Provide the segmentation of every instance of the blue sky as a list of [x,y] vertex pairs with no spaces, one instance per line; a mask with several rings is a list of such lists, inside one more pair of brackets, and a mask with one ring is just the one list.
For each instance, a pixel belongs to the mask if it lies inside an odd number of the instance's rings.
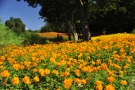
[[19,2],[18,2],[15,0],[0,0],[0,17],[2,17],[4,22],[7,20],[9,20],[11,16],[15,18],[20,18],[26,26],[27,29],[38,30],[43,26],[44,26],[45,22],[43,22],[43,19],[39,19],[40,17],[39,13],[38,13],[40,9],[39,5],[37,8],[35,8],[29,7],[27,2],[24,2],[24,0],[22,0]]

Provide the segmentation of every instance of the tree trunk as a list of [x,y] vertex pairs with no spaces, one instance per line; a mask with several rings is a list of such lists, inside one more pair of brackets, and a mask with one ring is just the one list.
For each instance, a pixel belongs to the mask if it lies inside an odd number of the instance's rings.
[[78,41],[78,35],[75,29],[75,27],[73,23],[70,22],[72,21],[68,21],[68,22],[70,29],[71,30],[73,35],[74,41]]
[[81,24],[83,35],[83,39],[84,41],[88,41],[91,40],[91,35],[89,29],[89,22],[88,24],[89,17],[89,13],[88,0],[82,0],[84,1],[80,0],[80,10],[81,20]]
[[72,41],[71,40],[71,36],[70,32],[71,32],[68,22],[67,21],[67,25],[66,25],[68,33],[68,40]]

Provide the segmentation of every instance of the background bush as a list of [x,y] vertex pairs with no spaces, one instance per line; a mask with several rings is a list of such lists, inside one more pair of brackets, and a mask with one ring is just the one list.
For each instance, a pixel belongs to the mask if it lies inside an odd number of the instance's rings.
[[1,22],[0,27],[0,46],[5,46],[13,44],[16,45],[21,45],[24,40],[24,38],[20,36],[16,36],[18,35],[15,33],[10,29],[3,24]]

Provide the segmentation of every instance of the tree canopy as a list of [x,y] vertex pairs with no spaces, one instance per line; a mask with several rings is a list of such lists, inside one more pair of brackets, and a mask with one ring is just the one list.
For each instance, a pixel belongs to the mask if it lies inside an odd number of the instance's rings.
[[[56,1],[52,0],[23,0],[28,3],[29,6],[35,7],[39,5],[41,8],[39,12],[40,16],[46,21],[57,27],[59,25],[64,25],[61,23],[64,23],[66,29],[68,30],[74,32],[75,34],[77,30],[75,29],[79,26],[80,27],[84,37],[84,40],[89,40],[89,30],[91,33],[98,34],[102,34],[105,32],[107,33],[105,34],[116,33],[126,32],[130,32],[134,29],[135,25],[135,0],[128,0],[130,1],[124,0],[60,0]],[[19,1],[21,0],[16,0]]]
[[26,32],[25,31],[25,25],[20,18],[18,18],[10,17],[10,19],[6,21],[5,20],[5,24],[8,28],[9,26],[9,29],[11,29],[16,33]]

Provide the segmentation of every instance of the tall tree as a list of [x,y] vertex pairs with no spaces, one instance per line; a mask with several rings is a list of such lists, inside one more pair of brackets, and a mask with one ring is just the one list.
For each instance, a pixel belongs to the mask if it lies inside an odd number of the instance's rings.
[[5,21],[5,25],[8,27],[10,28],[8,29],[12,29],[14,32],[18,33],[25,32],[25,25],[20,18],[16,18],[10,17],[10,20]]
[[[40,14],[45,20],[49,21],[58,22],[62,21],[66,23],[68,27],[69,25],[69,31],[72,31],[73,35],[75,40],[77,40],[77,33],[75,28],[75,24],[76,20],[81,19],[81,22],[83,22],[82,27],[84,33],[83,34],[84,38],[83,38],[85,41],[90,39],[90,35],[89,31],[88,18],[89,20],[88,15],[89,17],[88,8],[89,5],[88,1],[90,0],[61,0],[57,1],[51,0],[24,0],[25,1],[30,5],[28,6],[37,7],[35,6],[40,5],[41,7]],[[80,14],[80,17],[78,17],[78,12],[83,13],[83,15]],[[85,23],[85,26],[84,23],[84,22],[87,22],[87,23]],[[19,1],[21,0],[16,0]],[[80,11],[81,10],[83,11]]]
[[88,0],[80,0],[80,4],[79,2],[80,6],[80,10],[81,20],[81,25],[83,33],[83,40],[86,41],[90,40],[91,39],[91,35],[89,29],[89,5],[90,1]]
[[[135,8],[134,10],[135,6],[135,0],[127,0],[129,1],[125,0],[94,0],[96,1],[95,5],[92,6],[90,10],[90,14],[93,14],[94,17],[90,16],[92,21],[89,22],[98,22],[101,26],[102,24],[103,29],[106,29],[106,31],[108,34],[112,33],[131,32],[133,29],[135,25]],[[101,28],[100,27],[100,32],[102,32]]]

